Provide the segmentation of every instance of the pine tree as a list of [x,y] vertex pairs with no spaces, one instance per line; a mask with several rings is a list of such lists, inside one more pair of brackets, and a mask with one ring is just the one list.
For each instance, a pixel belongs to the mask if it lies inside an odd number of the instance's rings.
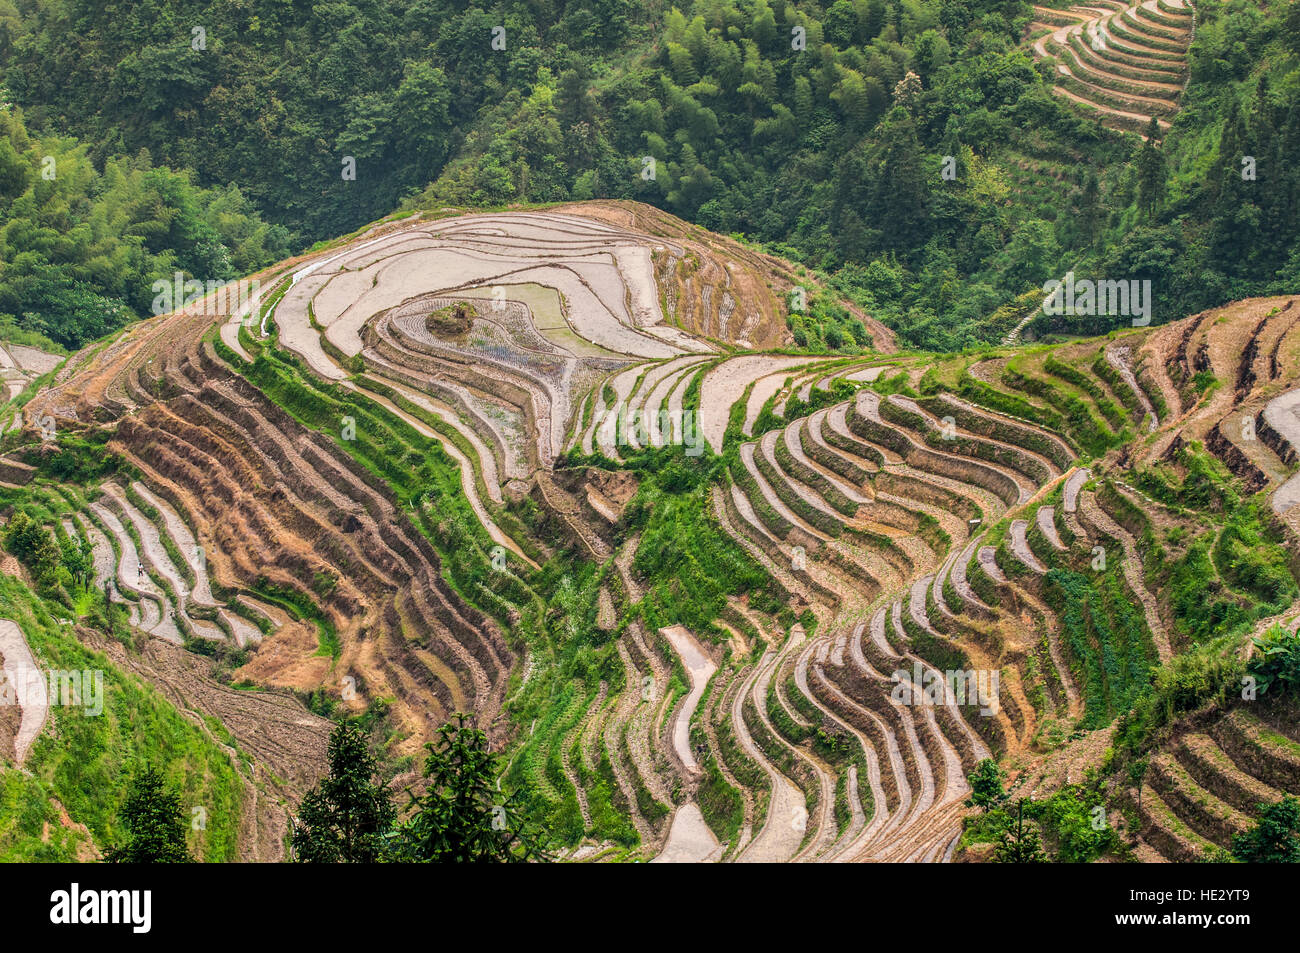
[[119,819],[127,834],[126,842],[109,850],[105,859],[111,863],[186,863],[192,860],[186,845],[186,827],[184,814],[178,794],[167,786],[160,772],[148,765],[132,779],[128,794],[119,813]]
[[866,13],[862,28],[864,42],[869,42],[877,37],[885,26],[887,15],[887,9],[885,0],[867,0]]
[[1034,825],[1025,826],[1023,816],[1024,798],[1017,801],[1017,815],[1014,827],[1009,827],[1000,835],[994,851],[994,860],[1003,863],[1046,863],[1048,859],[1042,847],[1038,830]]
[[1292,0],[1287,8],[1286,14],[1284,19],[1281,33],[1287,48],[1294,54],[1300,55],[1300,0]]
[[863,217],[866,222],[878,221],[887,224],[887,237],[898,251],[905,253],[921,248],[928,237],[928,191],[924,177],[922,151],[915,124],[905,112],[896,109],[877,135],[877,141],[884,141],[882,160],[872,199],[872,206]]
[[386,836],[390,833],[396,814],[387,785],[377,779],[378,765],[370,751],[366,737],[358,728],[344,724],[333,729],[328,744],[329,774],[304,797],[293,831],[292,846],[296,859],[303,862],[332,863],[372,863],[381,859]]
[[1243,178],[1243,160],[1250,156],[1258,171],[1258,162],[1244,113],[1234,99],[1224,124],[1218,148],[1218,161],[1212,174],[1209,190],[1213,197],[1209,217],[1208,241],[1213,259],[1220,264],[1218,269],[1230,275],[1239,275],[1250,271],[1252,262],[1259,256],[1259,228],[1260,212],[1256,200],[1261,196],[1257,181]]
[[1000,805],[1006,800],[1007,796],[1002,784],[1005,774],[998,766],[994,759],[986,758],[981,761],[967,779],[972,791],[971,796],[964,802],[968,806],[978,806],[986,812]]
[[1156,120],[1153,116],[1147,130],[1147,139],[1139,156],[1137,169],[1140,207],[1148,219],[1153,217],[1163,199],[1166,186],[1166,172],[1164,158],[1159,146],[1159,128]]
[[1095,247],[1100,232],[1103,216],[1101,201],[1099,180],[1095,172],[1090,171],[1084,185],[1079,206],[1079,215],[1080,227],[1087,241],[1089,247]]
[[458,713],[456,723],[447,723],[439,729],[437,742],[427,744],[428,755],[423,769],[428,785],[423,794],[411,797],[412,814],[398,829],[393,853],[394,859],[406,862],[497,863],[548,859],[543,831],[526,816],[519,792],[503,795],[496,782],[501,770],[498,755],[489,750],[485,732],[466,724],[465,716]]

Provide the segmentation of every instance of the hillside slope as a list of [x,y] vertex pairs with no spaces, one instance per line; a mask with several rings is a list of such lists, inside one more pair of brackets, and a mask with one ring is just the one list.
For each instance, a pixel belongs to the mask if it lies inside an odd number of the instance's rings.
[[[1238,828],[1250,805],[1191,761],[1217,762],[1206,733],[1234,763],[1239,791],[1296,791],[1294,777],[1238,755],[1236,736],[1277,720],[1271,699],[1240,715],[1209,699],[1196,724],[1163,723],[1151,712],[1169,673],[1200,659],[1239,673],[1253,632],[1297,619],[1294,411],[1300,378],[1294,298],[1250,299],[1171,323],[1054,345],[953,355],[892,352],[893,339],[863,316],[876,349],[849,356],[792,350],[786,319],[800,281],[813,314],[850,309],[791,265],[638,205],[586,203],[541,209],[386,220],[342,242],[259,273],[260,297],[209,296],[77,354],[21,407],[24,427],[3,437],[9,525],[20,509],[93,551],[93,583],[136,634],[117,662],[169,694],[195,658],[217,676],[199,709],[227,726],[257,775],[281,778],[289,805],[318,769],[321,721],[289,698],[240,688],[292,690],[322,714],[365,713],[397,772],[453,711],[473,711],[572,857],[756,860],[948,860],[974,841],[967,776],[988,756],[1010,769],[1015,790],[1040,802],[1076,791],[1088,767],[1120,772],[1106,746],[1135,763],[1157,751],[1135,788],[1115,780],[1093,792],[1126,821],[1107,852],[1191,856],[1180,823],[1222,846],[1170,757],[1232,804]],[[282,724],[268,744],[251,725]]]

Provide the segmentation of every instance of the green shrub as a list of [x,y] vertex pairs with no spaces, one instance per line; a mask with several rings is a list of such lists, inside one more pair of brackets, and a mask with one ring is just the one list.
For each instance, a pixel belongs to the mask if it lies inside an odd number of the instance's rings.
[[1259,693],[1264,693],[1275,687],[1275,692],[1295,693],[1300,687],[1300,632],[1290,631],[1275,623],[1253,641],[1256,651],[1248,666],[1250,673],[1256,677]]

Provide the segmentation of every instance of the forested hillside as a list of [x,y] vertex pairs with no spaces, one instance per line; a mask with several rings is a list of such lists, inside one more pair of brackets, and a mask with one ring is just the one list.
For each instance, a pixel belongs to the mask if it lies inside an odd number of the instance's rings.
[[[715,230],[744,235],[835,276],[843,291],[922,347],[952,349],[1001,338],[1034,304],[1016,299],[1068,268],[1153,281],[1158,322],[1249,294],[1275,290],[1300,271],[1295,244],[1300,174],[1283,159],[1300,144],[1300,17],[1294,4],[1200,2],[1182,106],[1162,142],[1143,159],[1138,136],[1111,131],[1051,93],[1052,65],[1035,61],[1025,42],[1034,8],[1017,0],[838,0],[830,4],[721,0],[674,5],[625,2],[465,5],[437,0],[338,3],[262,2],[236,7],[199,0],[118,5],[79,0],[7,0],[0,4],[0,61],[7,93],[36,135],[82,137],[31,147],[8,115],[9,148],[0,145],[6,239],[0,311],[39,331],[58,309],[77,313],[80,341],[120,322],[119,306],[142,314],[144,279],[178,267],[202,279],[228,277],[278,258],[289,236],[259,223],[258,216],[291,232],[296,247],[348,231],[408,200],[426,208],[617,197],[651,202]],[[33,188],[42,155],[67,152],[86,166],[46,189]],[[111,209],[121,209],[123,227],[109,229],[123,248],[92,248]],[[24,261],[52,261],[59,278],[34,283]],[[800,344],[837,346],[812,325],[795,329]],[[41,229],[67,233],[75,222],[77,240],[47,241]],[[1256,158],[1257,179],[1240,176],[1245,155]],[[941,175],[945,155],[956,161],[956,179]],[[1090,333],[1108,328],[1093,324],[1054,329]]]
[[111,156],[97,165],[87,145],[63,136],[34,136],[25,128],[21,111],[0,107],[0,338],[23,341],[52,349],[76,349],[151,311],[154,281],[180,273],[221,282],[242,276],[288,253],[289,232],[282,227],[266,225],[236,185],[205,190],[194,186],[190,173],[153,166],[146,151],[131,158]]

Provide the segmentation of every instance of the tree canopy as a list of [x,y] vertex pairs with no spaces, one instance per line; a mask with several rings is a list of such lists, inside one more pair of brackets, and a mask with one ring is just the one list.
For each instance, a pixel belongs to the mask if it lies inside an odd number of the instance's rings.
[[161,773],[151,766],[146,766],[132,778],[127,796],[119,812],[119,821],[126,831],[125,841],[107,852],[106,859],[112,863],[184,863],[192,860],[186,844],[186,819],[178,793],[167,785]]
[[427,743],[419,794],[408,790],[409,801],[400,818],[366,735],[356,724],[336,726],[329,740],[329,773],[303,799],[291,839],[295,857],[302,862],[498,863],[548,860],[547,835],[529,814],[526,796],[521,792],[502,792],[499,779],[504,769],[498,754],[490,750],[486,734],[460,714],[439,728],[435,742]]
[[[1153,282],[1159,322],[1252,294],[1293,286],[1300,273],[1300,172],[1285,158],[1300,146],[1295,3],[1265,9],[1245,0],[1199,7],[1188,83],[1172,126],[1149,139],[1109,132],[1051,93],[1052,68],[1034,60],[1022,39],[1033,9],[1025,0],[848,0],[796,6],[783,0],[691,0],[666,9],[617,0],[467,5],[445,0],[347,0],[322,5],[290,0],[231,6],[208,0],[155,0],[122,8],[80,0],[50,0],[2,19],[0,66],[5,98],[22,107],[40,145],[0,136],[0,209],[7,209],[0,313],[47,334],[69,315],[79,343],[142,313],[147,278],[176,267],[206,279],[241,273],[304,243],[336,237],[403,205],[437,209],[607,197],[645,200],[720,232],[742,234],[830,275],[839,290],[919,346],[948,351],[997,340],[1007,329],[1005,306],[1067,270]],[[1105,333],[1115,321],[1061,317],[1035,325],[1040,332]],[[67,167],[53,185],[38,178],[45,154]],[[805,346],[833,346],[815,327]]]
[[313,863],[372,863],[381,859],[389,832],[396,817],[391,791],[378,777],[378,765],[365,734],[355,726],[344,724],[333,729],[328,742],[328,774],[304,797],[295,822],[291,842],[294,855],[299,861]]

